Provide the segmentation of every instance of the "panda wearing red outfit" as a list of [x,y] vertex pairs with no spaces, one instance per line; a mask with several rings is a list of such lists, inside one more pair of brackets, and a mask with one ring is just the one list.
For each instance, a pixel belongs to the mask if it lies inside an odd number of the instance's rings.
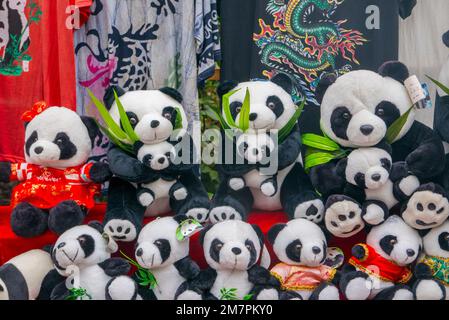
[[32,109],[24,114],[22,118],[26,125],[24,150],[25,154],[25,162],[14,163],[0,162],[0,181],[19,181],[18,185],[13,189],[11,203],[13,210],[11,216],[11,225],[13,232],[22,237],[35,237],[45,232],[48,228],[59,235],[71,227],[81,224],[88,210],[94,206],[95,202],[94,198],[100,191],[100,183],[108,180],[111,174],[107,165],[103,163],[87,163],[95,139],[99,133],[97,125],[93,119],[86,117],[80,116],[70,109],[63,107],[50,107],[41,102],[35,104]]

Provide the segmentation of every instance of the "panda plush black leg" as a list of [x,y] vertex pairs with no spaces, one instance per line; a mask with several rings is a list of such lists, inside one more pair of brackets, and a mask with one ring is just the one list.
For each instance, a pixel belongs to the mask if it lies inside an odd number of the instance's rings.
[[117,178],[111,178],[109,186],[108,199],[108,203],[105,216],[103,223],[105,232],[109,234],[115,241],[133,241],[141,228],[145,209],[138,202],[136,195],[136,189],[129,183]]
[[17,235],[22,237],[29,238],[37,236],[43,234],[47,230],[48,226],[48,213],[26,202],[22,202],[17,205],[13,210],[11,214],[11,225],[13,232]]
[[153,203],[154,201],[155,195],[154,197],[154,192],[148,188],[138,188],[137,193],[136,191],[137,198],[139,202],[142,206],[147,207]]
[[86,214],[86,210],[80,207],[75,201],[71,200],[67,200],[60,203],[49,211],[48,225],[50,230],[59,235],[69,229],[82,223],[84,219]]
[[341,276],[340,283],[340,289],[345,296],[349,300],[367,300],[371,293],[372,284],[370,280],[368,275],[363,272],[359,271],[355,271],[353,272],[345,273]]
[[313,292],[309,298],[309,300],[340,300],[340,297],[339,292],[336,286],[330,283],[324,282],[319,285]]
[[51,296],[52,291],[56,286],[62,282],[64,282],[66,278],[59,274],[57,270],[55,269],[54,269],[47,274],[42,282],[41,288],[38,296],[35,300],[49,300]]
[[309,179],[301,165],[297,163],[288,174],[281,188],[281,202],[285,212],[287,213],[290,219],[301,218],[305,218],[316,223],[322,222],[324,210],[324,205],[321,199],[314,191]]
[[274,196],[277,192],[278,190],[277,177],[275,176],[268,178],[261,183],[260,188],[262,193],[267,196],[270,197]]
[[178,182],[177,182],[170,188],[169,195],[170,197],[176,200],[183,200],[187,198],[188,192],[184,185],[182,183]]
[[374,300],[412,300],[414,299],[412,290],[407,286],[405,285],[395,285],[393,286],[383,290],[377,294]]
[[420,279],[415,282],[413,289],[413,293],[415,300],[443,300],[447,299],[446,292],[445,288],[440,282],[433,279]]
[[248,187],[239,191],[235,191],[229,188],[226,181],[223,181],[220,185],[213,199],[209,216],[210,222],[215,223],[227,220],[245,220],[251,209],[253,204],[253,197]]

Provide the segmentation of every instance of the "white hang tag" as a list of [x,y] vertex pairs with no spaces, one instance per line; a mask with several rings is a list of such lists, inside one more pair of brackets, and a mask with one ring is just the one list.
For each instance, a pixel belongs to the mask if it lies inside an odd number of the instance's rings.
[[200,222],[199,223],[196,219],[190,218],[188,219],[181,222],[181,223],[176,230],[176,237],[178,241],[182,241],[186,239],[187,238],[189,238],[194,234],[200,231],[203,227]]
[[419,80],[416,75],[412,75],[404,81],[404,84],[411,99],[414,105],[418,108],[424,107],[419,103],[426,100],[426,94]]

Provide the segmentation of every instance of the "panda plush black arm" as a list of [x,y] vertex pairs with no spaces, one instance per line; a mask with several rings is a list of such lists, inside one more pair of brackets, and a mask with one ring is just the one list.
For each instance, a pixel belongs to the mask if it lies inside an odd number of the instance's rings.
[[67,288],[64,280],[63,282],[62,282],[55,286],[51,293],[50,299],[53,300],[65,300],[70,296],[70,292]]
[[6,182],[4,183],[10,182],[11,168],[11,163],[7,162],[0,162],[0,182]]
[[420,262],[418,263],[417,263],[414,269],[414,274],[416,278],[421,279],[432,279],[433,277],[432,271],[430,267],[427,264]]
[[111,146],[107,154],[110,169],[114,175],[124,180],[136,183],[142,183],[146,181],[151,180],[153,174],[151,170],[150,170],[136,158],[128,154],[124,151],[115,145],[111,145]]
[[112,277],[121,275],[125,275],[129,272],[130,268],[130,267],[129,263],[125,260],[121,258],[110,258],[98,264],[104,270],[105,274]]
[[278,149],[278,170],[281,170],[287,167],[297,161],[299,156],[301,152],[301,134],[297,123],[292,130],[289,135],[283,142],[279,144]]
[[393,144],[393,162],[405,160],[411,173],[424,180],[437,176],[443,172],[444,168],[443,164],[445,160],[444,148],[441,140],[433,130],[421,123],[415,120],[411,128],[403,138]]
[[268,286],[276,288],[280,288],[280,284],[279,280],[274,277],[268,270],[258,265],[254,266],[248,270],[248,277],[249,281],[255,285]]
[[59,272],[55,269],[54,269],[47,274],[42,282],[41,288],[39,294],[36,299],[37,300],[48,300],[51,298],[52,292],[56,286],[62,283],[63,283],[65,287],[65,280],[66,278],[59,274]]
[[191,280],[198,276],[200,272],[200,269],[198,265],[188,256],[184,258],[175,262],[174,265],[179,272],[182,277],[188,280]]

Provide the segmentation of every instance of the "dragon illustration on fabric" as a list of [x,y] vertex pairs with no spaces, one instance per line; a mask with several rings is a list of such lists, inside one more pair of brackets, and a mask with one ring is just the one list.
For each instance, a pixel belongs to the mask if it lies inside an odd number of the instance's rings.
[[[356,55],[356,48],[366,42],[362,33],[356,30],[348,30],[343,27],[347,20],[333,21],[332,17],[338,7],[344,0],[268,0],[266,11],[275,18],[271,26],[261,19],[259,21],[261,32],[253,35],[253,39],[260,49],[261,63],[270,69],[262,72],[267,79],[280,72],[287,74],[296,83],[296,87],[292,93],[297,101],[306,98],[307,102],[317,104],[314,95],[315,88],[323,71],[334,72],[338,75],[351,71],[353,63],[359,64]],[[349,62],[342,66],[336,66],[336,60],[338,56]]]

